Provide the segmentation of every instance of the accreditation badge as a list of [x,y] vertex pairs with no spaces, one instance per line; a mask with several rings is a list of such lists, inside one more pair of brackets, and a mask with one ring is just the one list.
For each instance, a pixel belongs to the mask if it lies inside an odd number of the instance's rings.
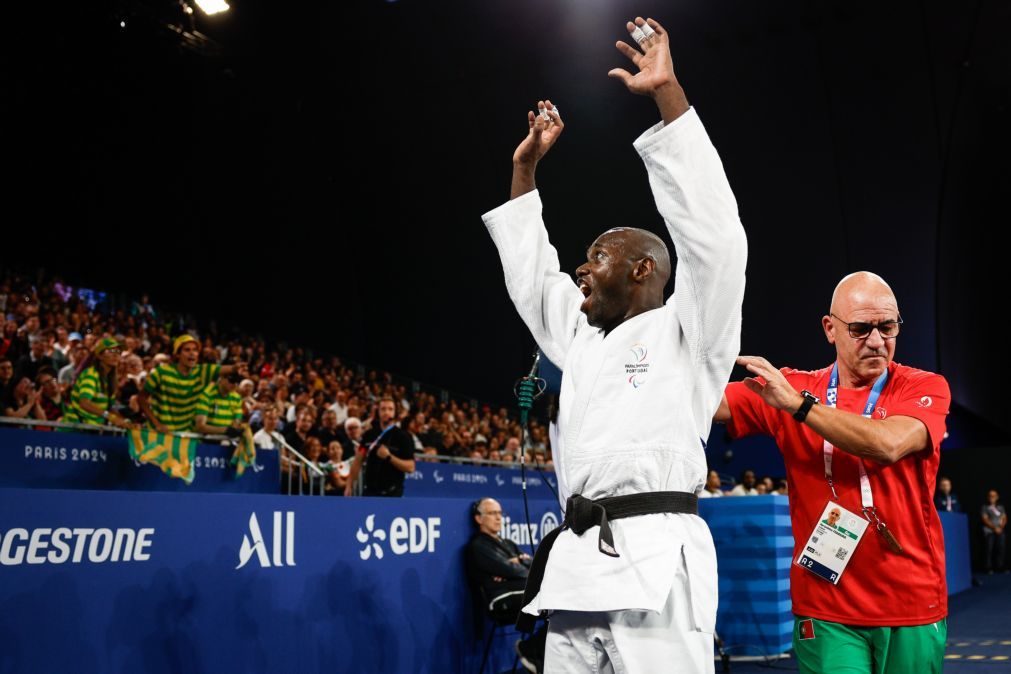
[[795,562],[799,566],[834,584],[838,583],[858,544],[862,538],[869,524],[864,518],[847,510],[834,502],[829,501],[812,533]]

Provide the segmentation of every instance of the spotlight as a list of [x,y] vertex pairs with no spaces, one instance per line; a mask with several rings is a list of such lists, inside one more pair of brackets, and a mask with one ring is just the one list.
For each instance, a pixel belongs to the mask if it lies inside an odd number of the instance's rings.
[[198,7],[207,15],[214,15],[226,11],[230,9],[229,5],[223,0],[195,0]]

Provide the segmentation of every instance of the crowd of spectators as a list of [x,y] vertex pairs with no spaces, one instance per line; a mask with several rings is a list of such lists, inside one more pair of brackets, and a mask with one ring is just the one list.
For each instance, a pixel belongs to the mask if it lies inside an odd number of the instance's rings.
[[[448,457],[513,464],[519,462],[522,436],[519,422],[505,407],[479,404],[429,392],[412,382],[396,380],[389,372],[350,365],[340,358],[234,331],[224,332],[212,323],[200,324],[193,318],[156,309],[147,295],[119,307],[96,291],[71,287],[58,278],[33,280],[8,271],[0,279],[0,416],[92,424],[145,425],[166,432],[223,432],[248,422],[259,450],[279,449],[286,444],[327,461],[348,460],[377,420],[379,400],[391,397],[396,403],[398,425],[408,434],[423,462]],[[526,460],[551,468],[551,456],[546,425],[532,419],[525,441]],[[192,397],[166,403],[164,391],[175,392],[181,377],[194,379]]]
[[775,478],[767,475],[758,480],[754,471],[749,469],[741,474],[740,481],[728,489],[724,489],[722,476],[715,470],[709,470],[706,483],[701,493],[699,494],[700,498],[708,498],[728,496],[751,496],[771,494],[788,495],[788,486],[786,478],[781,477]]

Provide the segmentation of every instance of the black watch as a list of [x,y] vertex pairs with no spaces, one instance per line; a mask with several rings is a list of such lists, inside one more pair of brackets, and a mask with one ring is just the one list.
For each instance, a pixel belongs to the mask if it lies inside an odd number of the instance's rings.
[[802,423],[804,422],[810,410],[813,405],[820,403],[820,399],[805,389],[800,392],[804,399],[798,410],[792,415],[795,420]]

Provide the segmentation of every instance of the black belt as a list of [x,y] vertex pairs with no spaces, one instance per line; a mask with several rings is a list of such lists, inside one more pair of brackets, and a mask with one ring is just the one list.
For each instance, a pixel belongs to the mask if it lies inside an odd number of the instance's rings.
[[[591,500],[577,494],[568,497],[563,525],[543,537],[536,551],[529,573],[523,599],[523,606],[528,605],[539,592],[550,551],[558,535],[566,529],[571,529],[576,535],[581,535],[591,527],[599,525],[598,550],[603,554],[614,557],[620,557],[615,548],[609,521],[623,518],[664,513],[698,514],[698,498],[694,493],[667,491],[626,495]],[[537,617],[520,611],[516,627],[522,632],[532,632]]]

